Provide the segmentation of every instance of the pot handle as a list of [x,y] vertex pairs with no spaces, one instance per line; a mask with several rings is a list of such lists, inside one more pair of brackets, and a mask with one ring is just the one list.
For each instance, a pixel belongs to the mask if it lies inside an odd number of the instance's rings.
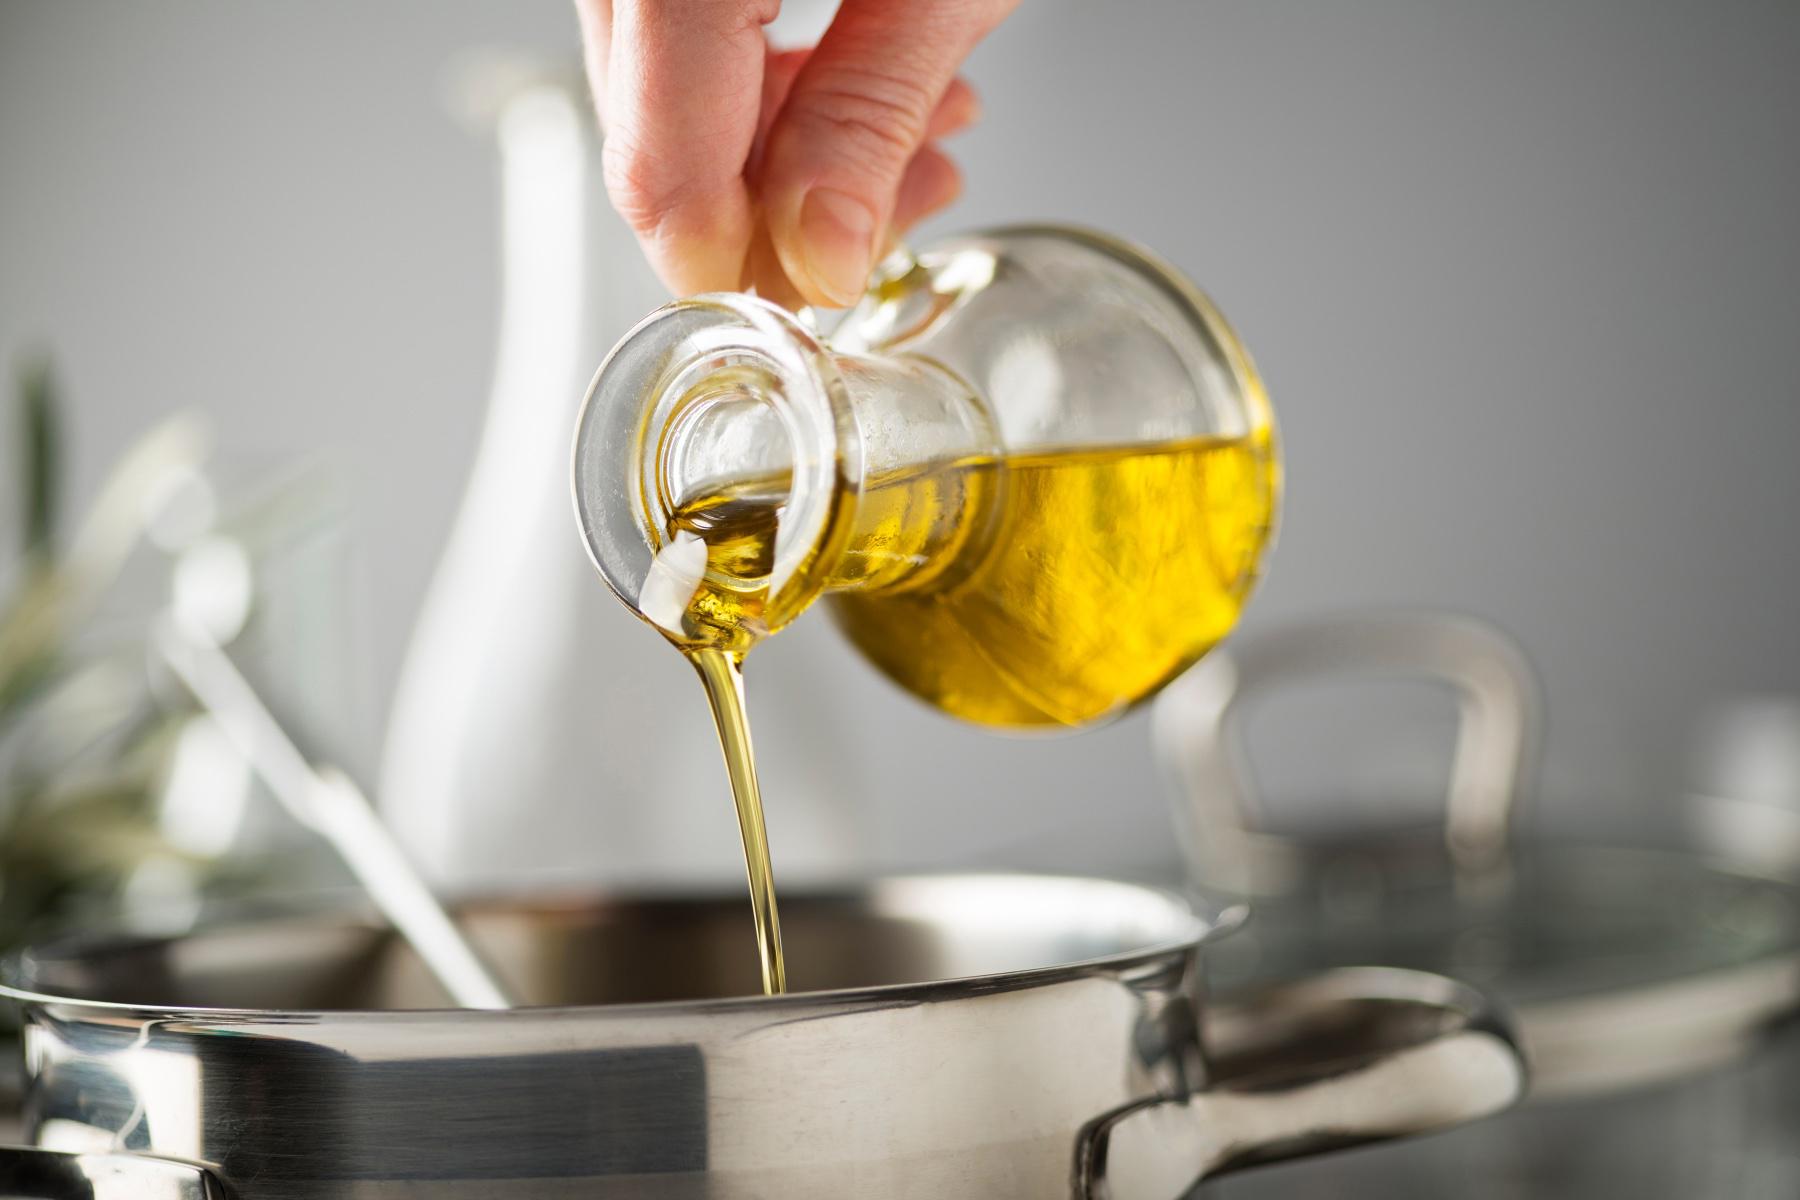
[[130,1153],[78,1153],[23,1146],[0,1146],[0,1200],[228,1200],[228,1193],[215,1175],[196,1164]]
[[1203,1035],[1213,1073],[1207,1088],[1184,1098],[1150,1098],[1111,1112],[1088,1126],[1077,1147],[1076,1195],[1091,1200],[1178,1200],[1199,1181],[1239,1168],[1453,1127],[1503,1110],[1524,1094],[1527,1068],[1515,1036],[1498,1010],[1479,991],[1449,978],[1416,971],[1374,967],[1337,969],[1205,1009]]

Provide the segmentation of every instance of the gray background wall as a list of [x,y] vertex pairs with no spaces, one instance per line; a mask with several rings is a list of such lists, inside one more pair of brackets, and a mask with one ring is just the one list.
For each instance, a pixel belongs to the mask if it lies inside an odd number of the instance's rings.
[[[1154,245],[1213,292],[1257,355],[1284,423],[1289,486],[1281,545],[1249,624],[1348,607],[1394,603],[1449,606],[1488,615],[1520,637],[1542,670],[1552,709],[1546,792],[1567,818],[1660,820],[1681,786],[1692,722],[1723,695],[1800,689],[1800,373],[1800,236],[1800,8],[1786,1],[1546,0],[1086,4],[1040,0],[1027,4],[969,63],[988,115],[959,145],[969,192],[942,227],[1041,215],[1090,222]],[[366,676],[359,766],[371,764],[403,642],[470,460],[490,368],[497,262],[490,150],[443,115],[438,82],[446,59],[476,43],[573,54],[574,20],[564,0],[276,4],[207,0],[145,4],[5,2],[0,8],[0,356],[53,346],[74,402],[81,485],[158,414],[186,402],[211,411],[228,450],[248,456],[323,453],[347,464],[358,521]],[[1141,717],[1075,740],[1011,742],[952,726],[896,696],[845,656],[879,823],[900,857],[997,855],[1103,816],[1123,854],[1161,845],[1160,810]],[[1313,734],[1259,737],[1282,788],[1318,790],[1347,775],[1367,785],[1428,786],[1442,724],[1401,722],[1391,756],[1361,748],[1360,721],[1323,701],[1304,710]]]

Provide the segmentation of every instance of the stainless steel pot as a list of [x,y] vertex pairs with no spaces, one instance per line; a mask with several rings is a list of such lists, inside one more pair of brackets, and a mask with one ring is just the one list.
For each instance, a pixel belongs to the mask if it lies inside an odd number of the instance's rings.
[[1203,1002],[1197,984],[1203,944],[1235,924],[1237,912],[1202,918],[1180,897],[1128,884],[1038,875],[894,878],[857,891],[783,896],[784,925],[798,993],[758,997],[741,896],[490,904],[467,909],[462,920],[517,994],[545,1007],[497,1011],[449,1010],[410,951],[372,921],[328,914],[260,921],[169,940],[119,939],[45,948],[22,960],[4,991],[24,1006],[28,1136],[41,1150],[6,1155],[4,1170],[101,1182],[85,1191],[4,1194],[298,1200],[830,1197],[1080,1197],[1173,1200],[1201,1179],[1239,1166],[1446,1127],[1505,1108],[1523,1089],[1522,1059],[1504,1025],[1475,991],[1437,975],[1380,969],[1339,970],[1230,1004]]

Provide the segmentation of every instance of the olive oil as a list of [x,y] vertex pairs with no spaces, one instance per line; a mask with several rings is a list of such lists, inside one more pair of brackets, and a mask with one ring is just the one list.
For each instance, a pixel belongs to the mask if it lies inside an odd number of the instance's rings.
[[777,994],[786,990],[785,968],[770,854],[748,720],[745,707],[740,659],[720,649],[700,648],[687,652],[705,688],[728,771],[744,852],[764,994]]
[[1153,693],[1199,658],[1231,630],[1252,586],[1271,523],[1275,480],[1269,447],[1242,440],[1196,439],[1172,444],[1061,450],[1008,456],[996,467],[962,467],[992,473],[996,502],[970,560],[915,588],[841,591],[830,597],[838,624],[866,657],[903,687],[948,713],[979,723],[1012,728],[1072,727],[1116,715]]
[[945,711],[981,724],[1022,729],[1077,726],[1119,714],[1183,671],[1230,631],[1251,588],[1271,526],[1277,484],[1275,458],[1267,437],[1050,450],[968,458],[913,467],[867,481],[859,493],[846,489],[840,532],[795,569],[812,586],[789,590],[772,578],[788,481],[778,475],[727,481],[677,503],[639,608],[691,659],[705,684],[729,770],[745,849],[765,992],[784,987],[778,916],[740,674],[744,653],[797,614],[769,608],[774,592],[828,593],[837,621],[852,643],[898,684]]

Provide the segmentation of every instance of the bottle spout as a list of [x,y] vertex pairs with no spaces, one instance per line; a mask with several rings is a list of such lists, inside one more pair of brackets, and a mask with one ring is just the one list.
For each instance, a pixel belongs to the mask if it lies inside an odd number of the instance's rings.
[[739,294],[713,294],[671,303],[642,321],[613,350],[591,384],[577,426],[573,459],[574,510],[590,557],[610,588],[631,609],[677,643],[742,650],[796,617],[820,591],[819,564],[830,564],[843,539],[863,470],[859,431],[837,365],[815,335],[791,315],[767,302]]

